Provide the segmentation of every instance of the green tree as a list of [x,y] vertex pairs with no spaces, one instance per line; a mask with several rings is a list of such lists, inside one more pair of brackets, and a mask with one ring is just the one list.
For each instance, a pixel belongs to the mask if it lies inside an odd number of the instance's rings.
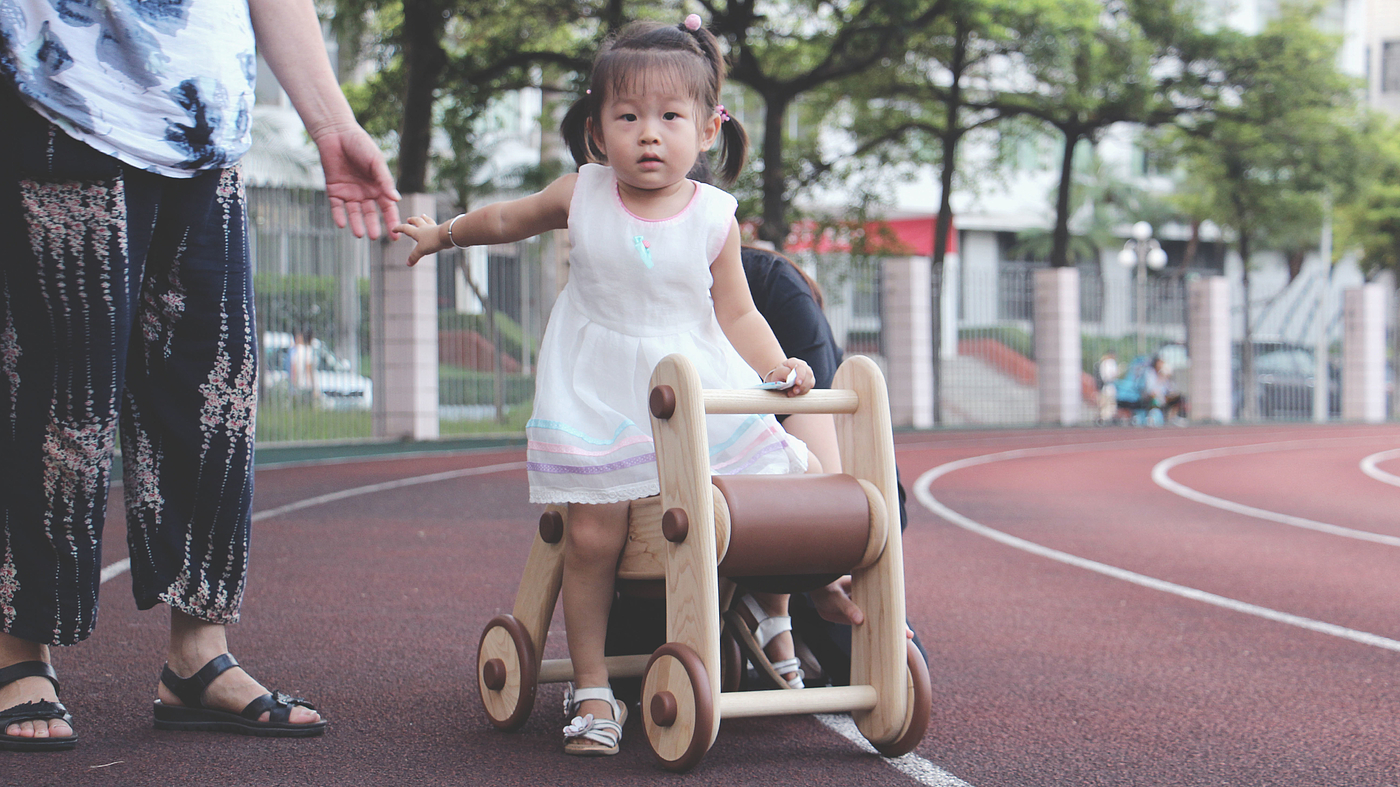
[[[826,0],[791,0],[759,6],[756,0],[729,0],[723,4],[710,0],[702,0],[713,30],[728,43],[731,64],[730,79],[753,90],[763,102],[759,144],[762,214],[759,236],[781,248],[789,231],[788,211],[797,179],[794,174],[807,166],[816,148],[806,147],[800,158],[790,155],[787,118],[801,96],[892,64],[902,57],[910,35],[927,27],[945,13],[952,0],[854,0],[845,3]],[[830,124],[838,120],[823,109],[815,115]]]
[[1198,26],[1200,5],[1192,0],[1074,0],[1060,4],[1059,13],[1039,16],[1040,26],[1027,31],[1018,48],[1015,62],[1032,82],[1029,87],[1002,90],[996,102],[1004,111],[1036,118],[1058,131],[1062,148],[1050,259],[1053,266],[1068,266],[1076,154],[1084,140],[1094,144],[1106,128],[1125,121],[1152,127],[1207,110],[1216,102],[1222,74],[1217,64],[1213,37]]
[[433,189],[433,132],[439,127],[449,132],[453,160],[436,164],[465,201],[474,167],[482,160],[476,135],[479,119],[494,99],[512,90],[539,85],[542,67],[557,67],[574,73],[586,70],[599,33],[623,20],[623,0],[335,0],[332,23],[343,48],[351,57],[375,61],[377,68],[364,83],[346,89],[358,116],[370,131],[397,141],[398,189],[405,193],[421,193]]
[[[1230,86],[1212,113],[1182,122],[1165,135],[1169,150],[1178,156],[1186,175],[1184,189],[1196,195],[1194,210],[1232,231],[1242,261],[1245,310],[1242,373],[1247,386],[1254,383],[1249,274],[1253,253],[1263,241],[1285,250],[1302,232],[1315,239],[1320,228],[1322,195],[1330,189],[1347,190],[1356,173],[1355,81],[1340,73],[1335,65],[1339,41],[1315,26],[1316,8],[1289,4],[1256,36],[1222,32],[1219,37],[1222,69]],[[1244,418],[1257,416],[1257,399],[1252,389],[1244,391]]]
[[[1364,149],[1369,152],[1363,167],[1366,176],[1352,195],[1340,203],[1336,212],[1336,249],[1358,254],[1362,269],[1369,279],[1386,270],[1400,276],[1400,123],[1373,117],[1366,130]],[[1400,331],[1395,331],[1391,362],[1400,373]],[[1400,420],[1400,397],[1392,397],[1392,417]]]
[[1372,153],[1364,169],[1367,176],[1351,198],[1339,204],[1337,212],[1337,248],[1343,252],[1352,251],[1358,254],[1362,270],[1370,277],[1387,270],[1400,273],[1400,123],[1379,121],[1367,129],[1368,148]]

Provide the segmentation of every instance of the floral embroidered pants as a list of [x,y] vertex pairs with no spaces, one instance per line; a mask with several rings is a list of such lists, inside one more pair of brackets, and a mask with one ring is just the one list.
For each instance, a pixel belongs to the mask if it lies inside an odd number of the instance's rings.
[[256,382],[256,342],[243,187],[237,169],[207,171],[183,180],[140,171],[82,145],[19,103],[10,88],[0,83],[0,293],[0,632],[46,644],[74,644],[90,635],[96,619],[103,528],[118,421],[133,591],[142,610],[163,602],[197,618],[218,623],[236,622],[244,585],[253,487],[252,460]]

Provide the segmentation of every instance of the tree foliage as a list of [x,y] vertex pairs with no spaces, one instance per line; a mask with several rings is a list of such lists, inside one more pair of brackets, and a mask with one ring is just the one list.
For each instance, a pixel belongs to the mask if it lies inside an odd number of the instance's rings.
[[[1289,4],[1255,36],[1226,31],[1217,35],[1218,61],[1227,80],[1214,111],[1172,128],[1163,136],[1168,149],[1178,156],[1185,174],[1184,189],[1194,196],[1193,209],[1233,232],[1244,269],[1243,283],[1245,306],[1242,364],[1244,380],[1253,380],[1252,329],[1249,301],[1250,269],[1253,252],[1262,241],[1281,249],[1314,242],[1321,224],[1323,197],[1325,193],[1350,193],[1358,179],[1356,83],[1335,67],[1339,40],[1317,29],[1315,7]],[[1244,396],[1244,417],[1255,416],[1256,396]]]
[[1365,134],[1366,165],[1362,167],[1365,177],[1350,197],[1339,204],[1337,212],[1337,249],[1342,252],[1358,252],[1363,272],[1370,276],[1386,270],[1400,273],[1400,123],[1373,118]]

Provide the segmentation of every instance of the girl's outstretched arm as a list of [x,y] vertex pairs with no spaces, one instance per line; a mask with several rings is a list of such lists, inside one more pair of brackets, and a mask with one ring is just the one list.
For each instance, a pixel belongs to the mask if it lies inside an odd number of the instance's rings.
[[392,229],[414,239],[417,243],[408,258],[408,265],[413,266],[424,256],[450,248],[516,242],[550,230],[567,228],[569,207],[577,177],[575,172],[559,178],[540,192],[515,200],[494,203],[438,224],[424,216],[412,217]]
[[789,396],[800,395],[810,390],[815,384],[814,374],[806,362],[798,358],[787,358],[767,322],[754,305],[740,257],[740,235],[737,220],[733,222],[723,249],[711,266],[713,281],[711,291],[717,319],[726,336],[746,362],[767,381],[783,381],[794,368],[797,373],[794,387],[786,391]]

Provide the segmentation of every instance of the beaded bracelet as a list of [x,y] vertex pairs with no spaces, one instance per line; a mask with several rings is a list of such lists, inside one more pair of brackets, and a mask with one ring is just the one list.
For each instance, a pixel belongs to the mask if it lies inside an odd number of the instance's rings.
[[456,221],[464,217],[465,213],[459,214],[450,221],[447,226],[447,234],[452,245],[457,248],[466,248],[468,247],[457,243],[453,235],[453,227]]

